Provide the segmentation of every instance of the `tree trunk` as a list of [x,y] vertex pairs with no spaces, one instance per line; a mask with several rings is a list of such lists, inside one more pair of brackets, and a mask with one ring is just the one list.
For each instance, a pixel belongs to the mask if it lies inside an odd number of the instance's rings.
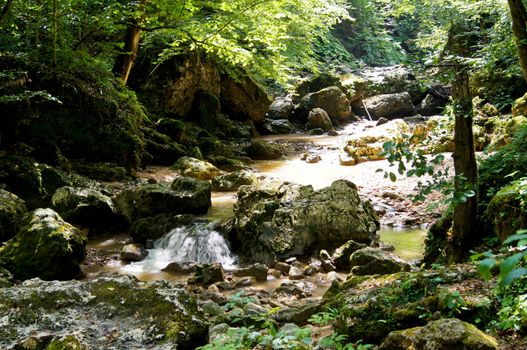
[[527,80],[527,11],[522,1],[523,0],[508,0],[511,15],[513,32],[516,38],[516,44],[518,48],[518,51],[520,62],[525,79]]
[[140,28],[136,27],[129,27],[126,32],[125,39],[124,53],[119,56],[114,67],[114,71],[116,74],[120,74],[122,81],[126,86],[133,65],[137,57],[141,32]]
[[[458,105],[455,115],[455,132],[454,136],[455,146],[454,154],[455,182],[455,189],[456,193],[465,192],[468,190],[474,190],[477,179],[477,165],[474,151],[472,125],[472,103],[469,88],[469,80],[467,72],[465,68],[457,66],[456,69],[456,80],[453,86],[453,94],[454,100]],[[446,251],[448,260],[452,262],[460,262],[466,257],[468,250],[473,244],[475,240],[475,232],[477,220],[477,196],[467,197],[466,201],[461,203],[454,203],[452,234],[449,238]]]
[[7,1],[2,10],[0,14],[0,24],[2,24],[2,23],[8,15],[11,9],[13,4],[13,0],[7,0]]

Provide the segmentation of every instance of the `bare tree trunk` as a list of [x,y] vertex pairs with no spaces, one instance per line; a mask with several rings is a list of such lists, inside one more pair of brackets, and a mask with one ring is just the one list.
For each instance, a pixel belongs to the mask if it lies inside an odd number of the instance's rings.
[[2,23],[8,15],[11,9],[13,4],[13,0],[7,0],[7,1],[2,10],[0,14],[0,24],[2,24]]
[[[456,80],[453,86],[453,96],[455,101],[458,105],[455,115],[455,132],[454,136],[455,146],[454,154],[455,182],[455,191],[458,193],[474,189],[477,178],[477,165],[474,151],[472,125],[472,106],[471,95],[469,89],[469,80],[467,72],[465,68],[456,66]],[[477,220],[477,196],[467,197],[465,202],[455,204],[453,215],[453,220],[452,233],[448,240],[446,252],[448,261],[457,262],[464,260],[468,252],[468,248],[472,246],[475,240],[475,231]]]
[[139,43],[141,34],[140,28],[136,27],[129,27],[126,32],[125,38],[125,42],[124,53],[119,56],[114,67],[114,71],[116,74],[120,74],[122,81],[126,86],[132,67],[136,60],[139,47]]
[[516,44],[518,48],[518,51],[520,62],[525,79],[527,80],[527,11],[524,4],[523,4],[522,0],[508,0],[508,2],[511,14],[513,32],[516,38]]

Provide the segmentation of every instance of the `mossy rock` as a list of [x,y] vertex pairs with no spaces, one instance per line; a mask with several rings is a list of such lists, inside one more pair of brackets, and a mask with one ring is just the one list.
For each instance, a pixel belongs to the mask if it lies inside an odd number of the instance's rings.
[[171,139],[180,144],[184,144],[188,142],[188,139],[186,131],[186,126],[184,122],[180,120],[171,118],[160,118],[155,124],[157,131],[170,137]]
[[174,215],[160,214],[152,217],[138,219],[134,222],[129,231],[130,236],[131,235],[135,242],[144,244],[149,240],[156,240],[162,237],[174,228],[188,225],[196,218],[192,215],[187,214],[179,215]]
[[206,160],[220,169],[227,172],[231,172],[249,169],[249,167],[244,161],[237,159],[220,156],[207,156]]
[[423,327],[418,327],[390,333],[378,350],[403,350],[412,349],[435,350],[449,350],[453,349],[460,350],[495,350],[499,347],[496,339],[478,329],[473,325],[454,318],[455,319],[443,319],[431,322]]
[[87,238],[77,229],[62,219],[57,213],[50,209],[37,209],[27,216],[21,225],[20,231],[0,250],[0,264],[11,271],[16,278],[23,280],[36,277],[48,280],[57,279],[70,279],[80,274],[80,266],[86,255]]
[[142,127],[141,130],[145,136],[145,152],[150,155],[151,158],[145,163],[151,163],[159,165],[171,165],[178,159],[188,154],[188,150],[184,146],[179,144],[170,137],[149,127]]
[[272,160],[280,158],[282,154],[281,150],[275,145],[262,141],[258,140],[254,140],[249,147],[248,146],[245,150],[247,154],[251,159],[260,160]]
[[9,271],[0,265],[0,288],[4,288],[12,286],[14,278],[10,271]]
[[497,302],[492,294],[492,283],[482,281],[478,273],[474,267],[467,265],[460,265],[432,270],[427,270],[415,272],[402,272],[388,275],[360,276],[351,276],[344,282],[339,285],[333,285],[326,293],[324,297],[327,306],[340,308],[347,321],[346,326],[338,332],[348,335],[350,339],[362,339],[366,342],[373,343],[378,343],[392,331],[423,325],[427,322],[438,316],[448,317],[455,313],[460,318],[468,322],[480,322],[484,325],[491,321],[492,315],[495,315]]
[[213,165],[205,161],[190,157],[180,157],[177,161],[170,169],[177,171],[183,176],[192,177],[201,180],[210,180],[217,176],[221,175],[223,172],[217,168]]
[[0,188],[0,242],[5,241],[15,236],[19,229],[23,216],[27,213],[27,209],[23,200],[11,193]]
[[110,163],[106,162],[102,163],[91,163],[83,161],[72,161],[74,171],[82,175],[94,180],[103,181],[119,181],[130,180],[132,174],[134,173],[129,173],[125,167],[117,165],[116,163]]
[[162,214],[169,214],[173,215],[182,214],[205,214],[211,205],[210,192],[210,184],[200,180],[179,178],[180,180],[176,179],[171,189],[169,184],[163,183],[142,185],[132,189],[126,189],[121,192],[114,198],[114,202],[119,209],[120,213],[125,217],[129,224],[140,218],[145,218]]
[[[7,144],[23,142],[35,148],[35,157],[45,162],[55,161],[56,149],[59,144],[62,155],[69,159],[84,159],[90,162],[112,162],[131,170],[138,170],[144,145],[139,128],[145,118],[145,114],[134,93],[125,86],[104,67],[93,65],[78,65],[73,69],[69,64],[67,69],[56,68],[47,74],[42,74],[42,70],[48,68],[36,65],[27,67],[33,93],[26,98],[0,100],[0,108],[7,117],[0,122],[0,129],[13,131],[9,134],[2,134],[2,143]],[[42,100],[42,95],[47,95],[47,99]],[[43,91],[50,94],[42,94]]]
[[513,182],[496,193],[491,200],[486,210],[486,216],[494,228],[494,233],[503,241],[508,237],[516,233],[516,231],[527,227],[527,176],[521,179]]
[[[130,276],[108,275],[88,281],[47,282],[37,279],[30,280],[19,286],[0,289],[0,313],[6,317],[6,325],[0,328],[0,347],[7,348],[39,332],[45,332],[53,335],[57,346],[44,349],[71,349],[74,344],[82,347],[103,349],[109,347],[133,349],[142,349],[150,347],[165,349],[175,348],[189,350],[206,343],[208,327],[198,312],[196,302],[189,293],[166,281],[143,283]],[[73,334],[77,335],[78,342],[70,338],[71,342],[66,340]],[[111,340],[104,336],[111,329]]]
[[48,206],[52,195],[60,187],[72,185],[72,181],[68,175],[62,170],[38,162],[33,158],[21,156],[7,156],[0,159],[0,168],[4,173],[2,180],[7,186],[8,190],[24,200],[29,208],[44,207]]

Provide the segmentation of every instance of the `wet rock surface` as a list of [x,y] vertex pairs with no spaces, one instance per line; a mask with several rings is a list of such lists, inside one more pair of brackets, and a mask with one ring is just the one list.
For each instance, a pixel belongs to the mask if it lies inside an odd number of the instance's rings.
[[234,232],[231,236],[231,241],[248,259],[269,263],[276,258],[283,258],[295,255],[307,255],[317,247],[334,246],[345,242],[350,239],[368,243],[375,238],[379,223],[371,205],[358,197],[356,185],[348,181],[340,180],[335,182],[329,187],[315,192],[311,186],[286,185],[277,189],[246,186],[240,188],[238,195],[239,199],[234,208]]
[[197,311],[197,305],[192,296],[182,289],[168,282],[143,283],[130,276],[109,275],[90,281],[47,282],[37,279],[29,280],[18,286],[0,289],[0,311],[3,316],[0,320],[0,347],[8,349],[35,334],[45,334],[58,338],[74,334],[80,346],[85,349],[101,349],[114,348],[143,349],[149,346],[154,346],[158,349],[192,349],[205,343],[208,327]]

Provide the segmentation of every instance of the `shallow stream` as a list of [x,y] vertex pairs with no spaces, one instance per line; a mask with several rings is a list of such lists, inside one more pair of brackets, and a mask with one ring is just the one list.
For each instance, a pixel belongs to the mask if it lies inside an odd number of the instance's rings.
[[[258,175],[277,185],[285,181],[289,181],[312,186],[316,189],[328,186],[337,179],[348,179],[358,186],[360,195],[367,197],[371,192],[386,189],[401,195],[409,193],[414,186],[414,182],[407,179],[400,180],[396,183],[389,183],[377,169],[389,166],[386,161],[367,162],[352,166],[341,166],[339,160],[339,151],[350,136],[370,129],[374,124],[370,122],[350,124],[339,132],[339,136],[277,135],[261,137],[265,141],[301,143],[308,144],[300,148],[319,155],[322,159],[317,163],[311,164],[301,160],[300,154],[273,161],[256,161],[252,166]],[[183,282],[187,278],[160,271],[171,261],[221,262],[227,270],[236,266],[236,257],[231,255],[223,238],[213,230],[202,225],[198,231],[194,226],[194,232],[185,232],[181,229],[172,230],[169,234],[156,242],[154,249],[149,249],[149,256],[142,262],[126,264],[115,258],[122,246],[131,240],[128,236],[120,235],[90,241],[88,247],[114,255],[106,265],[85,269],[89,277],[100,271],[116,271],[132,274],[143,280],[164,279]],[[419,260],[423,255],[425,230],[419,228],[389,227],[382,227],[379,234],[382,241],[395,247],[395,253],[405,260]],[[236,192],[215,192],[212,196],[212,206],[205,218],[212,221],[220,221],[231,217],[233,205],[236,199]],[[177,175],[165,167],[153,167],[143,176],[152,177],[159,181],[172,181]],[[258,286],[262,288],[270,288],[282,280],[278,279]],[[313,276],[313,283],[318,276]]]

